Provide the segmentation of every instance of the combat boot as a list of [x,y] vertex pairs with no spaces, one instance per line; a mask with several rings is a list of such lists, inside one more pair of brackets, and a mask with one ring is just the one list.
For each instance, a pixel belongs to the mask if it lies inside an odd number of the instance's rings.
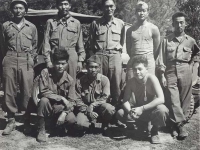
[[46,142],[47,141],[46,136],[45,125],[45,121],[44,117],[40,117],[39,119],[38,126],[38,134],[36,138],[37,141],[40,142]]
[[8,122],[5,129],[3,131],[2,135],[10,135],[13,130],[15,130],[16,125],[15,122],[15,118],[10,118],[9,117]]
[[178,136],[180,139],[184,139],[188,136],[188,132],[187,132],[183,123],[179,123],[178,126]]

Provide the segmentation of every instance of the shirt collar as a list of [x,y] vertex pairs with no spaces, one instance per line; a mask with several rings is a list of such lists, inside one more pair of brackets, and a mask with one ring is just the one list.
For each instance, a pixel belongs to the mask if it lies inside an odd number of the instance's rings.
[[[69,76],[67,72],[65,71],[64,71],[63,75],[59,81],[58,80],[59,85],[60,85],[65,82],[69,82]],[[55,78],[54,74],[52,74],[53,70],[50,72],[50,76],[51,78]]]
[[[101,82],[101,74],[98,73],[95,80],[93,81],[97,81],[95,82],[99,83]],[[88,77],[88,75],[86,75],[83,81],[84,81],[85,84],[86,82],[89,83],[91,82],[89,82],[90,80]]]
[[[70,13],[68,17],[62,17],[62,18],[58,16],[60,15],[55,16],[53,19],[53,21],[57,22],[57,25],[61,24],[65,25],[63,24],[67,24],[70,22],[74,22],[74,20],[72,16],[71,15]],[[66,22],[64,23],[63,20],[66,20]]]
[[[113,15],[111,22],[112,24],[116,25],[117,23],[117,21],[115,17]],[[106,23],[108,23],[103,15],[102,19],[102,23],[108,24]]]
[[[23,19],[22,22],[23,20],[23,25],[31,26],[30,25],[30,24],[24,17]],[[10,25],[16,24],[13,19],[12,19],[9,24]]]
[[[170,41],[174,39],[175,39],[180,42],[177,38],[174,33],[173,33],[169,35],[168,38]],[[186,34],[184,34],[183,37],[188,40],[188,35]]]

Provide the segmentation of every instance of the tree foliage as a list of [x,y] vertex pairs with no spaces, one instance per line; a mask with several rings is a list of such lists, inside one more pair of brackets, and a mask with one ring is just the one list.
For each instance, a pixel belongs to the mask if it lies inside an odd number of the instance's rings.
[[200,45],[200,1],[198,0],[178,0],[177,6],[180,10],[181,11],[185,12],[186,13],[188,17],[187,20],[188,25],[186,29],[186,32],[190,35],[195,38],[199,45]]

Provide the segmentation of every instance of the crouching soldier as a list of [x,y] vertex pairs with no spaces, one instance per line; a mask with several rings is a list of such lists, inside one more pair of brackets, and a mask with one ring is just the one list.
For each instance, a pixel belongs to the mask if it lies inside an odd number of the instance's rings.
[[78,80],[77,81],[76,85],[77,99],[77,107],[79,112],[77,115],[77,124],[79,128],[83,131],[88,128],[95,123],[97,119],[100,119],[102,123],[102,128],[104,131],[107,129],[108,125],[112,118],[115,113],[115,107],[108,103],[107,102],[108,97],[109,99],[110,93],[110,84],[109,79],[105,76],[99,73],[100,69],[100,64],[101,64],[100,60],[98,56],[94,55],[94,56],[90,57],[87,62],[87,74],[83,76]]
[[[146,122],[152,121],[151,122],[153,126],[151,129],[151,141],[153,144],[160,143],[160,140],[158,134],[158,127],[165,126],[165,122],[167,118],[169,112],[166,106],[162,104],[164,103],[164,97],[162,89],[156,76],[152,74],[148,73],[147,69],[148,63],[147,59],[143,56],[135,56],[132,63],[134,75],[134,77],[129,80],[128,81],[125,90],[123,101],[123,108],[125,109],[120,109],[117,113],[116,115],[119,120],[124,123],[133,122],[140,120]],[[132,94],[133,98],[131,99]]]
[[53,69],[52,67],[51,70],[46,69],[42,70],[39,81],[39,87],[40,91],[39,96],[41,98],[39,102],[37,107],[38,123],[38,127],[39,131],[36,140],[39,142],[46,142],[45,127],[45,119],[49,116],[53,117],[57,117],[56,123],[57,125],[61,125],[63,124],[67,126],[70,126],[76,123],[76,119],[72,111],[75,104],[74,102],[75,92],[75,85],[74,81],[70,75],[65,71],[65,67],[66,68],[68,63],[67,62],[69,58],[67,51],[63,50],[57,50],[52,56]]
[[34,72],[33,67],[35,58],[37,58],[37,43],[38,39],[37,34],[37,30],[35,26],[24,18],[25,15],[28,10],[28,6],[26,0],[12,0],[10,7],[12,13],[14,17],[11,20],[4,23],[2,31],[3,35],[3,41],[1,44],[5,48],[1,49],[1,53],[4,57],[2,62],[3,70],[3,78],[4,98],[5,108],[8,115],[8,123],[2,134],[3,135],[9,135],[15,128],[15,112],[26,110],[31,94],[33,83]]

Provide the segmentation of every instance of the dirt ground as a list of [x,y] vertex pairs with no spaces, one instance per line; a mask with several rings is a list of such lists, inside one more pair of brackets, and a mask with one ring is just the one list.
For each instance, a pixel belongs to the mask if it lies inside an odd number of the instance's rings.
[[[1,134],[4,128],[6,123],[6,119],[1,114],[0,123],[0,150],[103,150],[101,149],[108,150],[200,150],[200,134],[199,132],[200,118],[199,107],[196,114],[194,114],[190,121],[186,126],[189,132],[189,137],[183,141],[181,141],[172,138],[167,129],[164,129],[160,132],[159,132],[162,143],[156,145],[150,144],[149,139],[145,134],[132,131],[122,130],[116,127],[111,127],[107,132],[108,137],[104,136],[100,133],[87,134],[82,137],[71,136],[59,137],[48,137],[48,142],[44,144],[39,144],[41,143],[36,142],[34,134],[29,136],[25,136],[22,131],[23,131],[23,123],[22,115],[17,115],[17,127],[15,131],[13,131],[11,135],[7,136],[2,136]],[[119,138],[115,138],[116,135],[122,135],[123,133],[124,137]],[[33,128],[34,130],[34,125]]]

